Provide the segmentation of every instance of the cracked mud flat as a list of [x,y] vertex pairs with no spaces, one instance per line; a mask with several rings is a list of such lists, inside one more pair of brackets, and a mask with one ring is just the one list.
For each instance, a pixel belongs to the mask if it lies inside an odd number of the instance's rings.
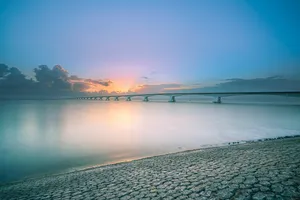
[[23,181],[0,186],[0,199],[78,199],[300,199],[300,137],[293,138],[251,143],[184,152],[148,158],[125,163],[116,164],[83,171]]

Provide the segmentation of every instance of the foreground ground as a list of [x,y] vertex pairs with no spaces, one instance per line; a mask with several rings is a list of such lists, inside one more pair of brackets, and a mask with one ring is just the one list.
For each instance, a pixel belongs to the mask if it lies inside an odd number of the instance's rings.
[[284,139],[252,143],[192,151],[149,158],[130,162],[107,166],[89,170],[25,181],[0,186],[0,200],[11,199],[300,199],[300,137],[296,138]]

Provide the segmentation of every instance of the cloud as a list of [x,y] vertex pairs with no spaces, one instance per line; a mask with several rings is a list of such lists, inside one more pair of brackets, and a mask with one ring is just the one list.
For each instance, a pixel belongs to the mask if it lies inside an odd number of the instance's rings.
[[111,85],[112,81],[108,80],[106,81],[99,79],[95,80],[93,79],[89,79],[81,78],[75,75],[68,76],[68,71],[61,66],[59,65],[55,65],[51,70],[48,66],[44,65],[42,65],[37,68],[34,69],[35,74],[36,72],[36,77],[37,81],[41,84],[41,86],[59,90],[64,90],[68,89],[71,90],[78,91],[97,90],[98,86],[104,86],[106,87]]
[[24,76],[25,77],[25,75],[23,75],[19,69],[15,67],[13,67],[9,69],[9,75],[12,76]]
[[[96,92],[101,91],[106,87],[110,87],[113,82],[110,80],[106,80],[96,79],[98,80],[90,79],[79,78],[76,80],[71,80],[71,81],[73,84],[73,89],[75,88],[78,92],[79,87],[80,88],[82,89],[79,91],[86,92]],[[74,84],[76,84],[75,87],[74,86]],[[79,86],[80,85],[82,86]]]
[[[111,80],[84,78],[74,75],[69,76],[69,72],[60,65],[56,65],[50,69],[47,65],[41,65],[34,69],[35,79],[28,79],[17,67],[9,67],[4,64],[0,64],[0,93],[2,97],[3,94],[26,95],[35,95],[39,94],[56,96],[54,95],[84,95],[86,92],[96,94],[118,93]],[[128,93],[140,93],[185,92],[226,92],[259,91],[300,91],[300,79],[293,78],[288,78],[281,76],[269,76],[271,77],[249,79],[237,78],[232,78],[223,80],[216,83],[211,82],[210,84],[205,83],[185,84],[174,83],[154,84],[146,84],[138,86],[129,90]],[[147,80],[150,78],[143,75],[143,79]]]
[[8,66],[4,64],[0,64],[0,78],[4,77],[8,72],[9,74],[9,67]]
[[14,67],[9,68],[7,65],[1,64],[0,65],[0,91],[3,92],[7,92],[7,91],[11,93],[14,92],[19,92],[22,90],[26,90],[33,87],[33,81],[31,80],[26,79],[26,77],[18,68]]
[[129,92],[142,93],[149,93],[172,92],[192,92],[190,93],[197,92],[241,92],[245,91],[249,92],[268,91],[300,91],[300,80],[296,79],[288,79],[281,76],[271,76],[271,77],[248,79],[234,78],[224,80],[209,86],[204,86],[208,84],[199,84],[201,83],[193,84],[169,84],[147,85],[141,85],[133,89]]
[[81,78],[75,75],[71,75],[68,79],[73,85],[73,90],[78,91],[95,91],[99,90],[100,87],[106,87],[110,86],[113,82],[111,80],[93,79]]
[[63,67],[59,65],[55,65],[52,70],[54,77],[55,78],[63,81],[67,81],[68,79],[68,71],[63,68]]
[[71,80],[82,80],[82,78],[79,78],[79,77],[75,75],[71,75],[69,78]]
[[223,81],[212,86],[205,87],[201,87],[190,89],[186,89],[182,90],[182,89],[177,90],[177,92],[241,92],[245,91],[249,92],[268,91],[300,91],[300,80],[295,79],[291,79],[285,78],[281,76],[270,76],[272,77],[258,78],[249,79],[235,78],[227,79]]
[[84,82],[95,84],[98,84],[104,86],[108,86],[112,84],[113,82],[109,80],[108,81],[98,80],[88,79],[84,79]]
[[139,85],[138,87],[131,89],[130,93],[131,92],[140,93],[153,93],[168,92],[167,88],[177,88],[181,86],[181,84],[158,84],[156,85]]
[[300,81],[295,79],[290,79],[284,78],[280,76],[274,76],[270,77],[263,78],[245,79],[232,79],[228,82],[220,83],[215,86],[210,88],[210,89],[214,89],[222,91],[299,91],[300,89]]
[[73,86],[72,90],[75,91],[79,92],[84,91],[88,89],[89,89],[89,85],[85,84],[87,83],[79,82],[75,82],[74,84],[73,82],[72,88]]
[[46,95],[70,95],[85,92],[101,92],[103,93],[108,92],[102,88],[107,87],[114,83],[110,80],[94,79],[89,79],[81,78],[75,75],[69,76],[69,72],[60,65],[56,65],[50,69],[47,65],[41,65],[33,69],[34,74],[35,72],[35,80],[26,78],[26,77],[18,68],[14,67],[9,68],[6,64],[0,64],[0,94],[31,95],[41,94]]
[[41,65],[34,69],[35,75],[35,77],[38,82],[37,85],[38,83],[39,88],[45,89],[60,90],[69,90],[71,89],[71,85],[69,81],[68,80],[68,71],[63,68],[63,67],[59,65],[55,65],[51,70],[47,65]]

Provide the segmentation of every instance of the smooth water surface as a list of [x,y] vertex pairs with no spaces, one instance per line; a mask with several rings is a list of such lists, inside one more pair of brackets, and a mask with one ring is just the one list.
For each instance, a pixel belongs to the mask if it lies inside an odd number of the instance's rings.
[[48,173],[55,173],[88,167],[95,165],[116,162],[165,153],[197,148],[206,144],[215,144],[233,141],[255,139],[270,137],[300,134],[300,105],[236,104],[188,103],[146,102],[120,102],[61,100],[47,101],[0,101],[0,182],[16,180],[29,176]]

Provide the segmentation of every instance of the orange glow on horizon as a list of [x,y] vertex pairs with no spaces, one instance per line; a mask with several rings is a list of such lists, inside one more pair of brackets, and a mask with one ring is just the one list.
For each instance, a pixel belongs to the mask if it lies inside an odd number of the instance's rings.
[[117,80],[112,82],[111,84],[107,86],[91,82],[86,82],[83,80],[73,80],[70,82],[74,85],[76,83],[80,83],[86,86],[87,87],[80,91],[82,92],[99,92],[104,91],[110,93],[114,92],[121,93],[125,93],[129,91],[133,91],[136,89],[138,89],[138,87],[134,82],[134,80],[126,79],[120,79],[122,80]]

